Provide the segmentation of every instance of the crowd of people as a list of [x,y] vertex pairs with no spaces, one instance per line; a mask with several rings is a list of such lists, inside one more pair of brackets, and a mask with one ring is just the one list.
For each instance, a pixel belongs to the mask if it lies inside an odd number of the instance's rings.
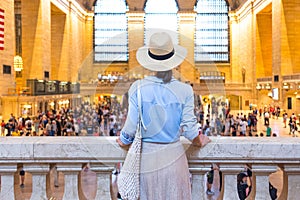
[[[38,112],[36,116],[15,117],[12,113],[8,121],[2,120],[1,125],[1,131],[2,135],[11,136],[86,136],[117,136],[123,126],[126,119],[127,110],[115,99],[108,103],[101,102],[97,104],[85,102],[75,108],[71,108],[56,110],[50,110],[46,112]],[[270,106],[263,109],[252,108],[252,110],[245,112],[230,112],[230,107],[225,104],[221,103],[216,106],[195,106],[195,114],[201,126],[201,130],[205,135],[212,136],[277,136],[277,134],[272,132],[272,128],[270,125],[270,120],[282,117],[283,128],[288,128],[291,135],[295,136],[298,129],[297,117],[294,113],[289,116],[284,110],[280,116],[281,110],[278,108],[274,109]],[[251,178],[249,168],[248,171],[238,174],[237,179],[237,183],[240,199],[244,199],[244,196],[248,196],[251,190]],[[211,196],[215,194],[212,188],[214,177],[214,171],[218,171],[220,179],[223,176],[217,165],[213,164],[211,169],[207,174],[207,189],[206,194]],[[24,182],[25,172],[21,169],[20,174],[21,187],[24,187]],[[259,120],[266,127],[264,131],[258,129],[257,125]],[[115,174],[117,175],[120,169],[116,167]],[[273,186],[270,183],[270,189],[275,190]],[[57,181],[55,186],[58,186]]]
[[52,109],[45,112],[39,112],[34,116],[27,116],[15,117],[12,113],[8,121],[2,120],[1,125],[1,134],[8,136],[80,136],[88,136],[117,135],[125,120],[126,116],[126,109],[122,109],[120,104],[115,100],[105,104],[100,103],[98,104],[93,104],[86,102],[74,108],[62,108],[59,110]]
[[[274,137],[278,136],[278,133],[273,132],[271,127],[270,120],[274,119],[278,119],[278,117],[282,117],[283,121],[283,127],[285,128],[289,127],[289,134],[297,137],[298,126],[299,124],[297,121],[297,116],[293,113],[289,116],[286,111],[281,111],[279,107],[266,106],[262,109],[252,108],[251,110],[242,112],[230,112],[230,108],[225,105],[221,105],[216,108],[214,112],[210,111],[210,106],[206,106],[206,113],[203,106],[196,107],[195,113],[202,128],[202,132],[206,135],[211,136],[257,136],[255,137],[264,136],[268,136],[266,137],[274,136]],[[258,125],[260,119],[264,127],[259,130]]]
[[[35,116],[15,117],[12,113],[8,121],[2,120],[1,125],[1,135],[4,136],[76,136],[117,136],[126,121],[127,109],[116,100],[108,102],[91,103],[85,102],[73,109],[71,108],[56,110],[52,109],[45,112],[38,112]],[[210,136],[269,136],[278,136],[278,133],[272,132],[272,128],[269,120],[276,119],[281,116],[283,120],[283,128],[289,128],[289,134],[297,138],[298,126],[297,117],[294,113],[289,116],[285,111],[281,112],[279,107],[266,106],[262,109],[253,108],[253,109],[244,113],[240,112],[231,113],[229,106],[221,103],[216,106],[205,106],[201,105],[195,107],[195,114],[201,126],[201,129],[204,134]],[[258,120],[262,120],[265,127],[262,131],[257,129]]]
[[[126,119],[127,110],[118,102],[114,101],[107,103],[102,102],[97,104],[93,104],[86,102],[77,107],[57,110],[51,110],[44,113],[39,111],[36,116],[16,117],[12,114],[6,123],[3,119],[1,125],[1,134],[5,132],[7,136],[16,136],[14,135],[26,136],[115,136],[119,135],[119,132],[123,126]],[[280,109],[276,109],[275,115],[268,107],[259,110],[255,108],[245,113],[240,112],[232,113],[227,105],[223,104],[219,104],[217,108],[205,111],[203,106],[199,106],[195,108],[195,113],[203,133],[209,136],[277,136],[272,131],[270,124],[270,120],[279,118]],[[244,196],[248,196],[251,190],[251,178],[249,168],[247,172],[243,172],[237,175],[237,183],[240,199],[244,199]],[[281,114],[283,121],[283,127],[288,128],[291,135],[296,136],[297,128],[297,117],[294,113],[290,116],[285,112]],[[212,168],[207,174],[207,188],[206,195],[215,195],[212,187],[214,176],[214,171],[219,172],[219,179],[223,175],[216,164],[212,164]],[[21,169],[20,174],[20,187],[24,187],[25,172]],[[265,134],[260,130],[259,132],[257,124],[259,119],[265,127]],[[114,172],[117,177],[120,169],[116,168]],[[275,190],[273,186],[270,183],[270,189]],[[207,110],[213,107],[206,106]],[[55,186],[59,186],[57,180]],[[56,174],[56,180],[58,179]]]

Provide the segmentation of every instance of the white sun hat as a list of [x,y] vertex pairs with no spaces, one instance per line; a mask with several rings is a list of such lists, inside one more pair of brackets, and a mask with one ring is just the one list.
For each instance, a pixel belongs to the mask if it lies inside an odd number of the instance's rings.
[[152,71],[167,71],[172,69],[180,65],[184,60],[187,54],[187,50],[183,47],[178,45],[174,45],[170,36],[170,35],[165,32],[158,32],[153,34],[150,38],[149,45],[142,47],[137,50],[136,56],[137,60],[143,67]]

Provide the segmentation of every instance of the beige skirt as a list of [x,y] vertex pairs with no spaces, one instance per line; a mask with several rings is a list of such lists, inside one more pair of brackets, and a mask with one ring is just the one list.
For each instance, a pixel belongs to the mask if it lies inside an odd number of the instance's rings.
[[184,148],[180,142],[169,144],[163,144],[151,143],[143,142],[142,146],[141,169],[140,182],[141,186],[140,191],[140,200],[191,200],[191,188],[190,177],[187,160]]

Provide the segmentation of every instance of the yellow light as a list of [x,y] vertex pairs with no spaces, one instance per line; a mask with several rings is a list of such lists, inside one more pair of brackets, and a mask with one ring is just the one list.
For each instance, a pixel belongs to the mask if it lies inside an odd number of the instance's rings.
[[31,106],[30,104],[27,104],[23,106],[23,107],[28,109],[32,107]]
[[14,70],[19,72],[23,70],[23,62],[22,57],[17,55],[17,56],[14,57]]

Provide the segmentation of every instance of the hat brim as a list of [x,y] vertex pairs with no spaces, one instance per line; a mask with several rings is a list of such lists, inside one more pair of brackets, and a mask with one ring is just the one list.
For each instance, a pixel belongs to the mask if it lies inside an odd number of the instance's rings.
[[180,65],[184,60],[187,54],[187,50],[183,47],[178,45],[174,45],[174,55],[171,57],[167,59],[163,60],[158,60],[154,59],[149,56],[148,51],[149,47],[145,46],[138,49],[136,55],[137,61],[145,68],[152,71],[167,71],[172,69]]

